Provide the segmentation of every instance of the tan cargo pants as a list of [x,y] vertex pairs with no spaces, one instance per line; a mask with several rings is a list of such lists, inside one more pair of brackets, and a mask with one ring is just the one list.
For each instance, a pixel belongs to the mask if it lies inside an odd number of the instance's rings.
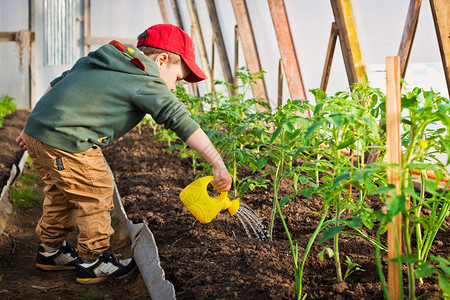
[[71,232],[77,227],[79,231],[77,248],[82,259],[89,260],[94,260],[109,248],[110,238],[114,231],[111,226],[111,220],[110,213],[113,209],[113,198],[114,182],[106,164],[100,147],[94,146],[83,153],[72,153],[60,150],[45,144],[25,134],[28,151],[35,167],[46,186],[44,190],[43,214],[36,227],[36,232],[42,242],[51,247],[59,247]]

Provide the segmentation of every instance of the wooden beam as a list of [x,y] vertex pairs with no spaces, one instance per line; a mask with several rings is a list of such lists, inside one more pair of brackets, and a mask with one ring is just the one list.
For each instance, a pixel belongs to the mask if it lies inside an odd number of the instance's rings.
[[34,101],[37,98],[36,95],[36,51],[34,34],[35,30],[35,22],[36,12],[35,1],[29,0],[28,3],[29,15],[29,19],[28,30],[31,32],[32,36],[29,47],[30,47],[29,56],[30,54],[29,61],[29,108],[34,108]]
[[164,0],[158,0],[158,2],[160,10],[163,20],[163,21],[165,24],[169,24],[170,22],[167,12],[166,5]]
[[450,6],[448,0],[430,0],[430,4],[436,31],[441,56],[445,75],[449,97],[450,95]]
[[184,28],[182,20],[180,13],[180,12],[177,0],[171,0],[172,7],[174,15],[176,20],[177,26],[184,30]]
[[[401,112],[400,103],[400,56],[386,57],[386,119],[387,147],[386,151],[388,164],[397,164],[399,168],[392,168],[388,170],[387,176],[388,184],[394,184],[399,192],[400,184],[400,178],[399,173],[401,169],[401,149],[400,126],[400,116]],[[398,263],[390,260],[398,257],[397,249],[402,250],[401,212],[394,217],[393,222],[388,224],[388,289],[389,295],[391,299],[401,299],[401,290],[402,286],[400,279],[399,267]],[[388,201],[392,198],[389,196]]]
[[187,3],[192,23],[192,34],[197,45],[197,47],[201,61],[203,71],[207,77],[206,81],[207,87],[208,92],[212,92],[213,88],[213,82],[211,81],[212,76],[208,59],[205,45],[199,21],[197,12],[195,6],[194,0],[187,0]]
[[[252,74],[254,73],[262,71],[259,57],[253,31],[250,20],[247,7],[245,0],[231,0],[234,12],[239,30],[240,41],[241,41],[247,66]],[[257,79],[255,83],[250,87],[252,87],[253,97],[257,99],[263,98],[268,100],[268,98],[265,84],[264,79]]]
[[353,18],[351,5],[349,0],[330,0],[332,7],[335,20],[339,30],[339,39],[343,55],[344,62],[348,78],[349,86],[357,82],[364,82],[366,77],[365,68],[363,63],[362,56],[357,37],[356,30]]
[[15,41],[15,37],[17,32],[0,32],[0,42],[6,42]]
[[320,87],[322,91],[326,92],[329,76],[331,69],[332,62],[336,44],[337,37],[339,33],[339,30],[337,25],[335,21],[332,24],[328,46],[323,72]]
[[418,22],[420,9],[421,8],[422,0],[411,0],[410,3],[406,20],[402,37],[397,55],[400,57],[400,77],[405,78],[406,71],[408,62],[410,55],[415,34]]
[[307,100],[303,82],[295,50],[284,4],[284,0],[268,0],[271,15],[277,38],[279,48],[286,78],[290,94],[292,100]]
[[[216,45],[219,56],[221,63],[222,69],[224,76],[225,82],[230,83],[228,84],[233,84],[233,76],[232,74],[228,56],[226,49],[222,32],[214,0],[206,0],[207,5],[212,26],[214,34],[216,38]],[[231,89],[228,89],[230,96],[232,92]]]

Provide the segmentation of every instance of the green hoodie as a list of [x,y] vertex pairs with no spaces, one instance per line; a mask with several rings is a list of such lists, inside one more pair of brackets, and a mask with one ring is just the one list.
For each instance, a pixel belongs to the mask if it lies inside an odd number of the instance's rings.
[[[165,82],[161,79],[156,63],[131,44],[122,52],[112,45],[107,44],[77,61],[73,67],[51,82],[52,88],[39,100],[28,118],[24,132],[46,144],[65,151],[79,153],[91,148],[94,144],[101,145],[106,145],[122,136],[136,126],[148,112],[156,122],[173,131],[184,141],[199,127],[184,106],[168,88]],[[139,58],[145,67],[144,71],[130,60],[135,57]]]

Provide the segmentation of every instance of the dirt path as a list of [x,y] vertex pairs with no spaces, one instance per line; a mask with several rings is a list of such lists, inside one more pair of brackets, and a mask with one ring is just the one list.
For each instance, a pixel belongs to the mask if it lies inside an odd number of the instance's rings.
[[[138,271],[126,278],[121,280],[109,279],[98,284],[90,285],[82,285],[75,283],[75,271],[66,271],[46,272],[35,267],[35,256],[39,241],[34,231],[41,214],[41,201],[28,208],[20,209],[16,208],[10,217],[4,234],[0,235],[0,299],[126,299],[145,299],[150,298]],[[23,174],[28,174],[35,172],[27,164]],[[126,250],[119,247],[115,248],[113,240],[112,252]],[[40,181],[35,190],[37,193],[43,189]],[[76,244],[75,235],[70,238],[71,243]],[[13,184],[16,185],[21,184],[20,179]],[[39,196],[42,200],[42,191]]]

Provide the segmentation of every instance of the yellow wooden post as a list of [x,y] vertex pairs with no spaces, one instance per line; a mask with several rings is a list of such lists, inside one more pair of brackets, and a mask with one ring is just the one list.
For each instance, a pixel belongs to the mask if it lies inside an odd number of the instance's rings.
[[[386,57],[386,82],[387,86],[386,93],[386,122],[387,144],[387,163],[398,164],[398,168],[393,168],[388,171],[387,175],[388,183],[396,186],[398,191],[400,187],[400,178],[399,174],[401,167],[401,151],[400,128],[400,116],[401,112],[400,105],[400,56]],[[399,213],[388,226],[388,260],[398,257],[397,249],[402,249],[401,213]],[[401,286],[398,263],[389,261],[388,264],[388,289],[390,298],[394,300],[399,299],[401,294],[400,290]],[[392,200],[389,197],[388,201]]]

